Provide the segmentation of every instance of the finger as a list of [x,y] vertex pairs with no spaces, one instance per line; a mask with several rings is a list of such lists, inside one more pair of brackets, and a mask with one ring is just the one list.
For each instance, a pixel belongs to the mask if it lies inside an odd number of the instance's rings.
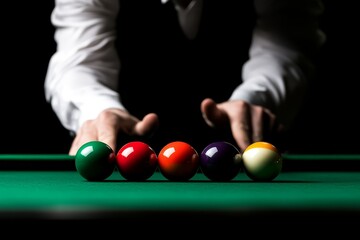
[[69,155],[76,155],[77,152],[80,147],[84,144],[89,141],[96,140],[98,140],[96,128],[95,130],[93,126],[93,121],[88,121],[83,124],[83,125],[79,130],[76,135],[73,141],[69,150]]
[[97,118],[94,122],[96,128],[95,128],[97,132],[98,140],[107,144],[114,151],[116,151],[117,141],[117,136],[118,132],[122,125],[124,121],[123,119],[123,115],[126,116],[123,112],[116,110],[106,110],[108,111],[103,111]]
[[72,156],[75,156],[77,152],[80,147],[79,142],[77,139],[77,137],[75,137],[75,139],[73,141],[69,150],[69,153],[68,154]]
[[141,136],[149,136],[153,134],[158,128],[159,124],[158,116],[154,113],[149,113],[151,114],[147,114],[142,120],[142,121],[137,122],[134,128],[133,134]]
[[141,121],[137,118],[129,114],[125,111],[116,109],[111,109],[101,113],[97,119],[96,122],[98,130],[98,136],[99,140],[107,144],[115,151],[117,148],[118,140],[118,136],[119,132],[123,132],[129,135],[144,135],[153,130],[157,125],[158,121],[157,115],[153,114],[149,114],[144,117],[143,121]]
[[251,112],[248,104],[243,104],[239,106],[238,113],[234,116],[236,117],[230,117],[230,123],[232,134],[241,151],[244,151],[250,144],[252,139],[251,138],[251,123],[250,116]]
[[236,142],[240,148],[241,151],[243,151],[250,145],[251,141],[250,133],[251,131],[249,127],[249,123],[245,122],[235,122],[231,124],[232,133],[234,138]]
[[266,109],[264,109],[264,113],[266,114],[267,118],[267,125],[269,130],[269,134],[277,133],[279,131],[281,127],[278,122],[276,116],[270,111]]
[[201,106],[201,111],[203,118],[208,125],[208,126],[213,127],[223,125],[227,122],[228,122],[228,117],[227,115],[222,109],[218,108],[217,103],[211,99],[207,98],[202,101]]
[[260,141],[264,140],[264,132],[266,129],[266,114],[261,107],[255,106],[254,105],[251,109],[251,116],[252,136],[252,140],[253,142]]
[[116,151],[117,141],[117,129],[119,129],[112,124],[114,123],[110,123],[109,122],[99,125],[98,132],[98,140],[102,142],[107,144],[113,151]]

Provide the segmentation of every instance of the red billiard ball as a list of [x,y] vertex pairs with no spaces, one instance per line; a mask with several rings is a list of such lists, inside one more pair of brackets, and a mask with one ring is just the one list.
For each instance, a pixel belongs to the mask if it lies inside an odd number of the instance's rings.
[[200,155],[200,167],[205,176],[214,181],[229,181],[233,179],[239,172],[241,168],[241,157],[240,152],[235,146],[230,143],[224,141],[220,141],[211,143],[204,148]]
[[115,154],[113,150],[106,144],[100,141],[91,141],[82,145],[78,150],[75,156],[75,166],[78,173],[84,178],[89,181],[100,181],[104,180],[110,176],[113,172],[115,168]]
[[120,173],[125,179],[133,181],[141,181],[146,180],[152,176],[156,170],[157,166],[157,156],[154,150],[147,144],[143,142],[139,141],[134,141],[126,144],[121,147],[116,156],[116,161],[118,169]]
[[185,142],[179,141],[175,141],[170,143],[169,143],[163,147],[158,155],[158,163],[160,171],[168,180],[175,181],[186,181],[192,178],[196,173],[199,167],[199,156],[196,150],[189,144]]
[[243,167],[245,172],[252,180],[259,181],[270,181],[277,177],[281,171],[282,167],[282,157],[280,153],[277,148],[273,145],[267,142],[255,142],[246,148],[242,155],[242,159]]

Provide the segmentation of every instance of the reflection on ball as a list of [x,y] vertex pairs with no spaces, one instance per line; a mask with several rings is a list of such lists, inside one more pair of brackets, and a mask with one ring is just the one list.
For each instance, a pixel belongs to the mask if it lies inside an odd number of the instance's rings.
[[162,148],[158,156],[158,163],[160,171],[168,180],[175,181],[186,181],[193,177],[196,173],[198,169],[199,165],[199,156],[196,150],[192,146],[185,142],[180,141],[176,141],[168,144]]
[[147,144],[143,142],[137,141],[132,141],[134,142],[129,142],[121,147],[117,154],[116,159],[117,166],[120,173],[125,179],[133,181],[142,181],[146,180],[151,177],[154,173],[157,167],[157,156],[153,149]]
[[246,148],[242,155],[242,161],[244,170],[251,179],[255,181],[270,181],[277,177],[281,171],[283,162],[282,157],[277,148],[273,145],[267,142],[255,142]]
[[241,159],[239,150],[233,145],[230,143],[222,141],[211,143],[205,147],[201,153],[200,158],[200,166],[202,171],[210,180],[217,181],[230,181],[239,173],[241,166],[239,159]]
[[82,145],[77,152],[75,158],[75,165],[78,173],[84,178],[89,181],[100,181],[104,180],[110,176],[113,172],[115,167],[115,154],[113,150],[106,144],[100,141],[91,141]]

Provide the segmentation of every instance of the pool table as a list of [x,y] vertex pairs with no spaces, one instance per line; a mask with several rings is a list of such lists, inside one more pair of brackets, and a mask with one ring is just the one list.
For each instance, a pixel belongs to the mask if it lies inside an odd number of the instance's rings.
[[286,222],[303,221],[316,224],[323,223],[360,223],[360,155],[330,154],[315,155],[305,154],[283,154],[283,170],[272,182],[254,182],[242,171],[230,182],[214,182],[207,179],[200,171],[187,182],[172,182],[165,179],[158,170],[148,181],[138,182],[130,182],[121,177],[117,169],[106,181],[90,182],[82,178],[75,169],[74,157],[64,154],[0,154],[0,219],[5,221],[14,220],[28,221],[37,220],[108,220],[132,222],[149,222],[149,219],[161,219],[165,222],[179,220],[213,223],[228,221],[234,223],[265,223],[273,220]]

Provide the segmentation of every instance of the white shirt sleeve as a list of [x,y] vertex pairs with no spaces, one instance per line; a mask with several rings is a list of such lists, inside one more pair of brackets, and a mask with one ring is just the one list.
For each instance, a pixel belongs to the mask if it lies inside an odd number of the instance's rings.
[[57,50],[53,55],[50,60],[44,86],[46,99],[51,105],[63,125],[68,129],[75,132],[84,121],[95,118],[98,114],[106,108],[124,108],[120,101],[120,98],[117,90],[118,86],[118,76],[120,68],[120,61],[115,48],[114,43],[116,36],[116,20],[119,9],[119,1],[115,0],[56,0],[54,9],[51,16],[51,21],[55,28],[55,40],[57,44]]
[[323,3],[319,0],[255,0],[255,7],[258,17],[258,21],[253,33],[252,43],[249,52],[249,59],[244,65],[242,71],[242,77],[243,83],[237,87],[231,96],[229,100],[241,99],[250,103],[266,107],[278,116],[279,120],[286,125],[290,123],[296,115],[302,102],[307,86],[307,82],[314,67],[305,52],[314,52],[322,45],[325,40],[324,34],[319,30],[318,23],[318,17],[323,13]]

